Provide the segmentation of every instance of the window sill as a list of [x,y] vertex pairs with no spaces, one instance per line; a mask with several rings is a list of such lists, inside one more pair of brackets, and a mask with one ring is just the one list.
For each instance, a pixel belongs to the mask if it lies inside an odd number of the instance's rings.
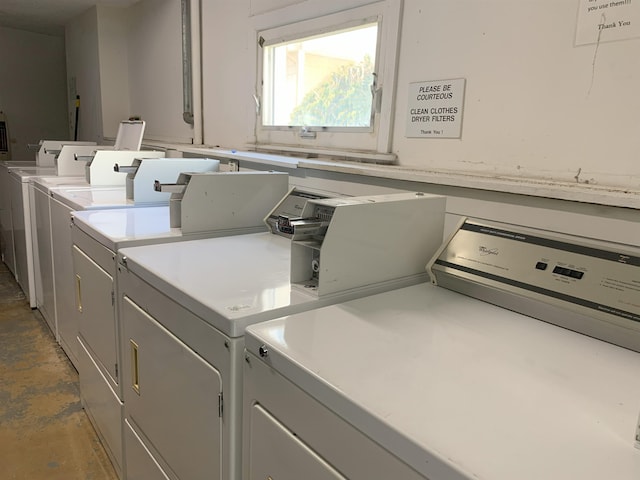
[[376,165],[348,162],[338,162],[301,159],[298,164],[298,168],[304,168],[398,180],[425,183],[532,196],[637,209],[640,209],[640,190],[633,190],[628,188],[613,186],[602,186],[580,183],[560,182],[542,179],[508,177],[483,175],[475,173],[432,171],[400,166]]
[[237,160],[289,169],[301,168],[403,181],[424,183],[539,197],[636,209],[640,210],[640,190],[611,186],[601,186],[590,184],[563,182],[540,179],[482,175],[475,173],[432,171],[394,165],[383,165],[359,162],[323,160],[248,151],[240,151],[189,145],[152,144],[144,146],[165,149],[173,149],[189,154],[194,154],[226,160]]

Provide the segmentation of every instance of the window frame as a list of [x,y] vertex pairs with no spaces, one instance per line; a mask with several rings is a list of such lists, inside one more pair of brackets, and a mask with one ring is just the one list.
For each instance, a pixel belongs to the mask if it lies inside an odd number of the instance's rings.
[[[255,97],[256,105],[254,134],[256,147],[288,149],[316,153],[328,150],[335,152],[361,152],[365,158],[367,154],[382,156],[390,153],[395,103],[396,79],[402,0],[387,0],[331,13],[317,11],[304,14],[295,4],[258,17],[255,22],[256,66]],[[309,127],[304,129],[304,137],[299,126],[262,126],[262,112],[263,46],[277,44],[295,39],[339,30],[351,26],[361,25],[378,21],[378,42],[376,53],[375,95],[373,99],[373,120],[370,127]],[[283,17],[292,20],[286,24],[282,24]],[[332,6],[337,7],[338,0]],[[309,19],[309,14],[316,15]]]
[[[380,34],[381,24],[379,15],[374,17],[352,21],[329,28],[323,28],[317,31],[311,32],[307,32],[304,39],[320,36],[327,33],[338,33],[356,27],[376,24],[376,54],[374,60],[374,65],[378,65],[379,51],[377,47],[380,45]],[[352,132],[371,132],[374,128],[374,117],[375,99],[372,93],[370,117],[370,126],[327,126],[321,129],[324,131],[337,132],[341,131]],[[263,48],[280,45],[290,44],[297,40],[301,39],[299,34],[295,33],[287,37],[280,37],[274,38],[270,41],[266,41],[260,46]],[[266,125],[262,122],[262,128],[276,130],[287,130],[290,128],[300,128],[304,125],[296,125],[292,126],[282,125]],[[264,121],[265,109],[271,103],[265,100],[264,89],[262,87],[262,110],[261,121]],[[265,54],[263,50],[260,77],[264,88],[265,76]],[[378,85],[375,76],[378,73],[374,71],[371,81],[373,86]],[[307,126],[309,131],[313,131],[322,127],[319,125]]]

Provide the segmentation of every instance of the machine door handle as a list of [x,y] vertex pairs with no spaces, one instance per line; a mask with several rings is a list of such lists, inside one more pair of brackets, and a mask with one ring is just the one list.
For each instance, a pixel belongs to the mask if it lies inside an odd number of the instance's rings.
[[75,275],[76,279],[76,294],[77,310],[82,313],[82,299],[81,294],[82,296],[81,285],[81,276],[78,274]]
[[134,391],[140,396],[139,370],[139,366],[138,363],[139,359],[138,354],[138,344],[132,339],[130,339],[131,357],[131,385]]

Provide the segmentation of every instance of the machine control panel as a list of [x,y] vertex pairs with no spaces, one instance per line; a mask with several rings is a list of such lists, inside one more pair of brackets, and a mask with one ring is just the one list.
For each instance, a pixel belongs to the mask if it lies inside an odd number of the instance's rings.
[[[618,245],[585,244],[580,241],[567,240],[563,237],[553,238],[546,233],[506,226],[487,225],[465,220],[428,266],[433,283],[440,284],[466,293],[470,284],[491,287],[494,296],[496,291],[503,292],[546,303],[602,321],[628,331],[637,332],[640,341],[640,252],[625,251]],[[596,328],[589,327],[584,333],[601,338],[606,337],[607,326],[600,325]],[[540,318],[537,314],[525,311],[529,315]],[[573,324],[572,329],[582,331]]]
[[578,279],[582,279],[584,272],[582,271],[576,270],[569,268],[563,267],[558,265],[553,269],[553,273],[556,274],[562,275],[566,277]]

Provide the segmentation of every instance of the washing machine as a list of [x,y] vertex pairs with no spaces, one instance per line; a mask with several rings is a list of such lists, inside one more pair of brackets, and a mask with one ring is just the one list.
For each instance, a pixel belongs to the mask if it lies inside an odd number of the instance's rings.
[[[24,167],[16,169],[9,169],[9,185],[12,233],[13,237],[13,247],[15,259],[15,276],[16,280],[23,290],[30,303],[31,308],[36,308],[34,257],[33,246],[32,225],[36,220],[32,218],[32,209],[30,203],[30,184],[34,178],[56,176],[58,172],[56,167]],[[145,152],[145,155],[154,156],[164,156],[164,152]],[[133,152],[107,152],[111,154],[129,154]],[[121,183],[124,185],[124,178]],[[113,163],[110,168],[113,169]]]
[[[74,145],[60,145],[58,150],[49,149],[40,155],[52,155],[56,151],[54,162],[56,169],[56,176],[32,177],[29,186],[29,214],[31,214],[33,263],[33,278],[35,298],[35,307],[39,309],[54,335],[58,339],[55,315],[55,300],[54,295],[50,208],[50,197],[53,189],[68,188],[89,188],[93,187],[86,180],[85,163],[76,161],[77,155],[87,155],[95,153],[101,149],[109,149],[110,147],[91,145]],[[113,164],[108,157],[122,161],[124,156],[127,163],[134,161],[135,154],[116,152],[110,151],[104,161],[113,168]],[[114,180],[122,183],[124,177],[120,176]],[[47,141],[42,144],[47,145],[52,142]]]
[[[253,323],[427,280],[422,266],[443,240],[445,197],[409,192],[391,195],[326,199],[305,197],[293,198],[283,213],[269,216],[272,232],[121,249],[118,255],[119,312],[122,325],[125,453],[127,478],[144,480],[169,477],[183,479],[241,479],[242,370],[245,327]],[[411,235],[396,235],[400,231],[411,231]]]
[[[11,186],[9,175],[10,170],[28,169],[34,171],[38,171],[38,167],[48,167],[58,173],[56,158],[65,143],[69,143],[78,146],[93,145],[95,149],[95,142],[70,142],[42,140],[34,147],[38,148],[34,161],[0,161],[0,252],[2,259],[7,265],[12,274],[16,275],[15,255],[13,229],[11,211]],[[24,202],[24,198],[20,197],[15,200],[19,204]],[[75,173],[60,172],[67,176]],[[50,170],[42,170],[49,174]]]
[[[11,219],[11,233],[13,240],[14,277],[22,289],[32,309],[36,307],[34,275],[34,262],[32,242],[32,222],[29,198],[29,184],[32,178],[47,175],[55,175],[55,167],[26,167],[19,169],[9,169],[9,187]],[[12,253],[8,253],[9,259]]]
[[469,480],[474,479],[506,480],[640,478],[640,443],[640,383],[637,376],[640,369],[640,249],[594,242],[517,227],[466,220],[429,262],[430,282],[289,316],[248,327],[245,334],[243,479],[360,479],[380,478]]
[[14,242],[12,228],[10,182],[9,173],[10,169],[17,169],[36,166],[35,162],[21,161],[2,161],[0,164],[0,255],[2,260],[7,266],[11,273],[15,276],[15,265]]
[[[276,172],[226,172],[222,173],[190,173],[180,194],[182,207],[172,210],[167,206],[139,208],[76,211],[72,213],[71,226],[73,269],[75,292],[75,310],[78,320],[78,365],[81,401],[98,434],[117,472],[122,476],[123,464],[122,431],[123,411],[123,397],[121,380],[120,323],[114,301],[118,291],[116,272],[116,252],[125,247],[174,242],[222,236],[254,233],[265,230],[264,219],[274,205],[281,201],[288,190],[288,174]],[[184,219],[195,218],[201,220],[197,223],[171,218],[171,212],[179,212]],[[221,207],[215,210],[204,202],[204,198]],[[191,196],[201,200],[197,203],[187,201]],[[194,213],[191,209],[203,210]]]
[[[48,174],[75,175],[73,162],[65,162],[60,169],[56,162],[56,156],[62,150],[64,141],[41,140],[36,146],[38,150],[35,161],[0,161],[0,245],[3,262],[6,256],[6,263],[12,274],[16,274],[15,254],[11,210],[11,185],[8,171],[15,170],[28,170],[32,172],[44,172]],[[96,148],[94,142],[68,142],[75,146],[69,148],[79,148],[82,153],[87,152],[88,148]],[[15,199],[17,209],[20,204],[24,204],[24,199],[20,196]],[[21,238],[22,231],[18,234]]]
[[[44,251],[45,259],[50,251],[52,263],[39,272],[43,289],[43,298],[49,298],[53,295],[54,317],[47,320],[50,326],[56,326],[53,331],[61,346],[77,369],[77,336],[78,326],[75,305],[75,296],[72,261],[71,212],[85,210],[100,210],[118,208],[138,208],[156,204],[168,204],[170,194],[155,192],[154,201],[148,192],[153,190],[153,183],[140,184],[143,201],[139,202],[134,198],[128,198],[125,183],[128,174],[117,173],[117,179],[122,183],[118,186],[89,186],[84,185],[49,187],[39,182],[34,194],[40,195],[41,210],[45,212],[41,217],[44,223],[47,219],[47,208],[44,198],[48,189],[48,213],[49,225],[43,223],[38,230],[43,232],[43,243],[36,246],[37,251]],[[182,158],[178,159],[159,158],[165,152],[148,152],[156,156],[150,158],[149,169],[154,170],[157,178],[176,179],[183,169],[195,171],[211,171],[219,168],[219,160]],[[118,155],[130,154],[129,163],[134,163],[136,152],[103,152]],[[110,162],[111,168],[110,173],[114,171],[114,164]],[[94,175],[94,181],[99,180],[100,176]],[[50,307],[45,307],[45,311],[50,312]],[[45,243],[50,237],[50,244]],[[99,164],[93,161],[94,167]],[[163,163],[155,162],[163,159]],[[52,276],[46,277],[49,272]]]
[[[67,145],[61,141],[42,140],[39,144],[35,166],[8,169],[8,179],[2,180],[8,183],[10,217],[11,223],[11,235],[3,234],[7,244],[4,252],[16,280],[23,290],[32,308],[36,308],[37,304],[35,289],[35,267],[32,231],[35,221],[30,202],[29,184],[33,178],[44,176],[76,176],[86,170],[85,165],[76,161],[78,155],[88,155],[92,162],[95,158],[96,169],[113,169],[114,159],[132,162],[135,157],[140,155],[139,148],[144,130],[144,122],[125,121],[120,123],[115,149],[128,151],[104,151],[112,147],[97,146],[92,142],[71,142]],[[164,156],[164,152],[144,152],[149,157]]]
[[[56,160],[58,172],[61,176],[33,177],[29,186],[30,203],[32,214],[32,237],[34,260],[34,275],[36,306],[40,311],[57,339],[54,286],[54,270],[52,248],[50,203],[53,190],[68,189],[83,190],[97,187],[86,182],[85,165],[74,160],[74,156],[82,152],[81,147],[64,145]],[[127,189],[127,204],[139,203],[151,205],[158,200],[158,195],[153,192],[153,181],[147,182],[149,187],[145,190],[141,180],[135,173],[124,175],[119,173],[114,180],[126,186],[130,177],[135,179],[138,188],[131,187]],[[136,153],[109,152],[107,156],[113,161],[107,161],[112,172],[116,164],[111,162],[117,160],[127,164],[136,163],[138,169],[142,161],[135,158]],[[184,169],[198,171],[204,167],[192,163],[185,163]],[[146,171],[156,170],[148,158],[144,163]],[[163,169],[162,175],[168,175],[172,180],[181,167],[168,173]],[[135,189],[139,192],[141,198],[134,199]],[[162,159],[167,162],[177,162],[177,159]],[[162,201],[167,202],[167,196],[163,195]],[[180,161],[189,162],[189,158]]]
[[57,340],[57,331],[55,315],[54,275],[51,231],[50,198],[52,190],[60,188],[79,188],[83,187],[91,188],[87,185],[84,176],[72,177],[38,177],[33,179],[29,188],[31,210],[34,214],[32,218],[32,239],[34,258],[34,275],[36,307],[40,312]]

